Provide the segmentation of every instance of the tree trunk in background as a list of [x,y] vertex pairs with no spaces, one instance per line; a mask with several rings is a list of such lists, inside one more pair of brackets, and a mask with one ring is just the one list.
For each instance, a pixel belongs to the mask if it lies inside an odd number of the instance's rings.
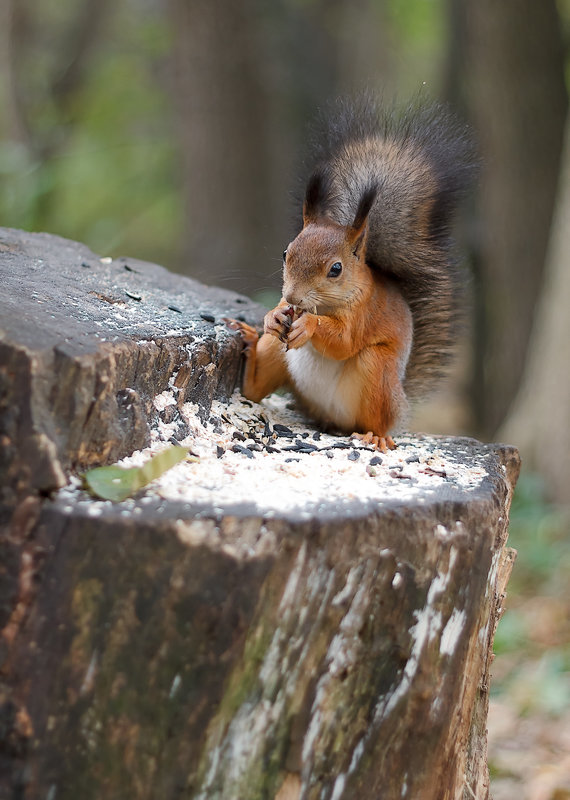
[[545,279],[530,344],[528,361],[523,381],[511,414],[500,434],[508,440],[516,441],[525,459],[545,477],[547,491],[553,499],[561,503],[570,503],[570,316],[570,137],[570,123],[567,123],[563,169],[550,246]]
[[[174,30],[174,94],[180,126],[181,168],[187,219],[186,263],[182,271],[209,283],[223,283],[245,292],[252,292],[257,285],[256,273],[265,256],[263,245],[270,219],[265,119],[265,100],[257,55],[257,27],[251,2],[237,3],[227,0],[211,3],[204,0],[171,0],[170,6]],[[231,279],[240,276],[238,286]]]
[[564,58],[559,21],[554,0],[505,0],[499,4],[492,0],[461,0],[467,41],[465,68],[468,104],[473,123],[478,132],[484,165],[479,202],[479,243],[474,262],[478,268],[474,286],[479,290],[476,333],[478,354],[473,394],[476,402],[480,429],[487,434],[493,433],[502,422],[512,402],[522,376],[537,298],[543,277],[543,268],[556,193],[567,101],[564,79]]
[[361,91],[366,88],[378,90],[389,102],[395,90],[394,69],[395,54],[394,33],[390,26],[386,4],[370,0],[341,0],[336,3],[335,36],[337,42],[338,64],[338,89],[340,94],[348,94]]
[[2,104],[2,117],[0,121],[0,137],[23,145],[31,150],[31,134],[22,107],[22,99],[18,89],[16,75],[15,53],[19,45],[15,31],[16,27],[16,0],[0,0],[0,100]]

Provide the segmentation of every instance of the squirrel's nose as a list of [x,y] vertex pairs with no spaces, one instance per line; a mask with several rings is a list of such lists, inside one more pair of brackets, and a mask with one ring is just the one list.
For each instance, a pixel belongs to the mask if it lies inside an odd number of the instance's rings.
[[287,303],[292,306],[297,306],[301,304],[302,298],[300,294],[293,291],[284,292],[284,298]]

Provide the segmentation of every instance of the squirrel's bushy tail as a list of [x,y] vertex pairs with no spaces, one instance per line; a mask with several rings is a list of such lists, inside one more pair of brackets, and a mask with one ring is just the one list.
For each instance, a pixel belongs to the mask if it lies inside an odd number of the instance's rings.
[[410,397],[423,392],[439,378],[449,359],[456,337],[461,282],[451,232],[453,217],[461,198],[472,183],[478,164],[470,131],[441,104],[417,100],[405,107],[381,108],[373,95],[365,94],[355,100],[338,102],[322,119],[314,139],[314,170],[322,176],[327,187],[326,215],[343,226],[351,223],[362,195],[373,186],[377,187],[377,196],[370,212],[366,256],[370,267],[392,276],[397,282],[412,311],[414,323],[414,340],[405,378],[405,390]]

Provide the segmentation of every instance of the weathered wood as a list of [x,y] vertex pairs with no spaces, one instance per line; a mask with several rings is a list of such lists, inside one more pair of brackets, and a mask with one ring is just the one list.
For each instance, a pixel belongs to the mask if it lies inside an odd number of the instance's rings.
[[261,309],[244,296],[204,286],[152,264],[132,259],[101,259],[83,245],[46,234],[30,234],[0,228],[0,278],[2,285],[0,324],[0,434],[3,454],[0,464],[0,506],[9,507],[30,490],[49,491],[66,483],[64,471],[115,460],[148,443],[150,424],[157,414],[151,399],[168,387],[171,376],[183,367],[187,382],[179,381],[184,397],[206,409],[214,395],[231,393],[238,375],[240,344],[226,329],[220,317],[230,314],[253,322],[259,320]]
[[[201,312],[216,317],[243,309],[255,319],[256,309],[230,294],[217,293],[135,261],[104,264],[71,242],[4,231],[0,235],[12,293],[29,278],[18,305],[3,297],[0,425],[11,446],[3,451],[5,481],[0,584],[0,798],[29,800],[197,798],[223,800],[348,800],[359,798],[448,800],[488,797],[486,723],[491,646],[512,558],[506,547],[508,509],[519,461],[514,449],[459,439],[401,437],[400,448],[375,470],[366,469],[371,454],[362,449],[353,463],[342,449],[329,459],[328,440],[312,440],[323,452],[252,452],[252,459],[231,451],[232,411],[225,430],[218,416],[203,428],[226,449],[219,461],[196,433],[214,397],[229,392],[237,374],[239,345],[220,325],[188,331]],[[88,498],[77,484],[60,487],[77,466],[113,459],[148,442],[150,430],[168,423],[181,435],[192,428],[204,455],[182,478],[190,485],[187,499],[170,500],[166,484],[118,505]],[[268,488],[229,501],[219,487],[195,487],[219,463],[228,479],[247,469],[252,483],[260,465],[267,470]],[[41,257],[46,295],[57,266],[68,257],[69,271],[38,313],[26,295],[32,291],[31,266]],[[329,491],[309,492],[306,464],[316,473],[330,465]],[[91,291],[120,299],[137,313],[122,321],[113,302],[92,298]],[[285,479],[298,489],[289,511],[275,502]],[[75,315],[93,315],[85,332],[60,309],[75,296]],[[128,388],[137,393],[135,412],[122,415],[116,398]],[[168,389],[177,402],[162,408],[151,400]],[[178,326],[164,310],[171,303],[186,311]],[[359,489],[337,505],[348,482]],[[151,297],[160,299],[146,318],[143,306]],[[271,429],[276,412],[263,406]],[[198,402],[197,415],[183,403]]]

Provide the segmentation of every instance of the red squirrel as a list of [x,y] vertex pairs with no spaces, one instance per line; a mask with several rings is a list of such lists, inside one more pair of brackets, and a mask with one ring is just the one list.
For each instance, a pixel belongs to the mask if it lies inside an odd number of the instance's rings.
[[318,142],[315,166],[308,181],[303,204],[303,227],[283,253],[283,287],[281,303],[265,316],[263,336],[244,323],[228,320],[230,327],[242,333],[246,360],[241,393],[256,402],[281,387],[290,387],[308,414],[321,426],[356,435],[381,450],[396,447],[389,433],[405,419],[409,399],[426,392],[441,376],[452,349],[457,313],[458,277],[449,226],[460,197],[469,184],[475,163],[470,135],[441,105],[413,105],[403,111],[383,112],[369,96],[357,102],[338,105]]

